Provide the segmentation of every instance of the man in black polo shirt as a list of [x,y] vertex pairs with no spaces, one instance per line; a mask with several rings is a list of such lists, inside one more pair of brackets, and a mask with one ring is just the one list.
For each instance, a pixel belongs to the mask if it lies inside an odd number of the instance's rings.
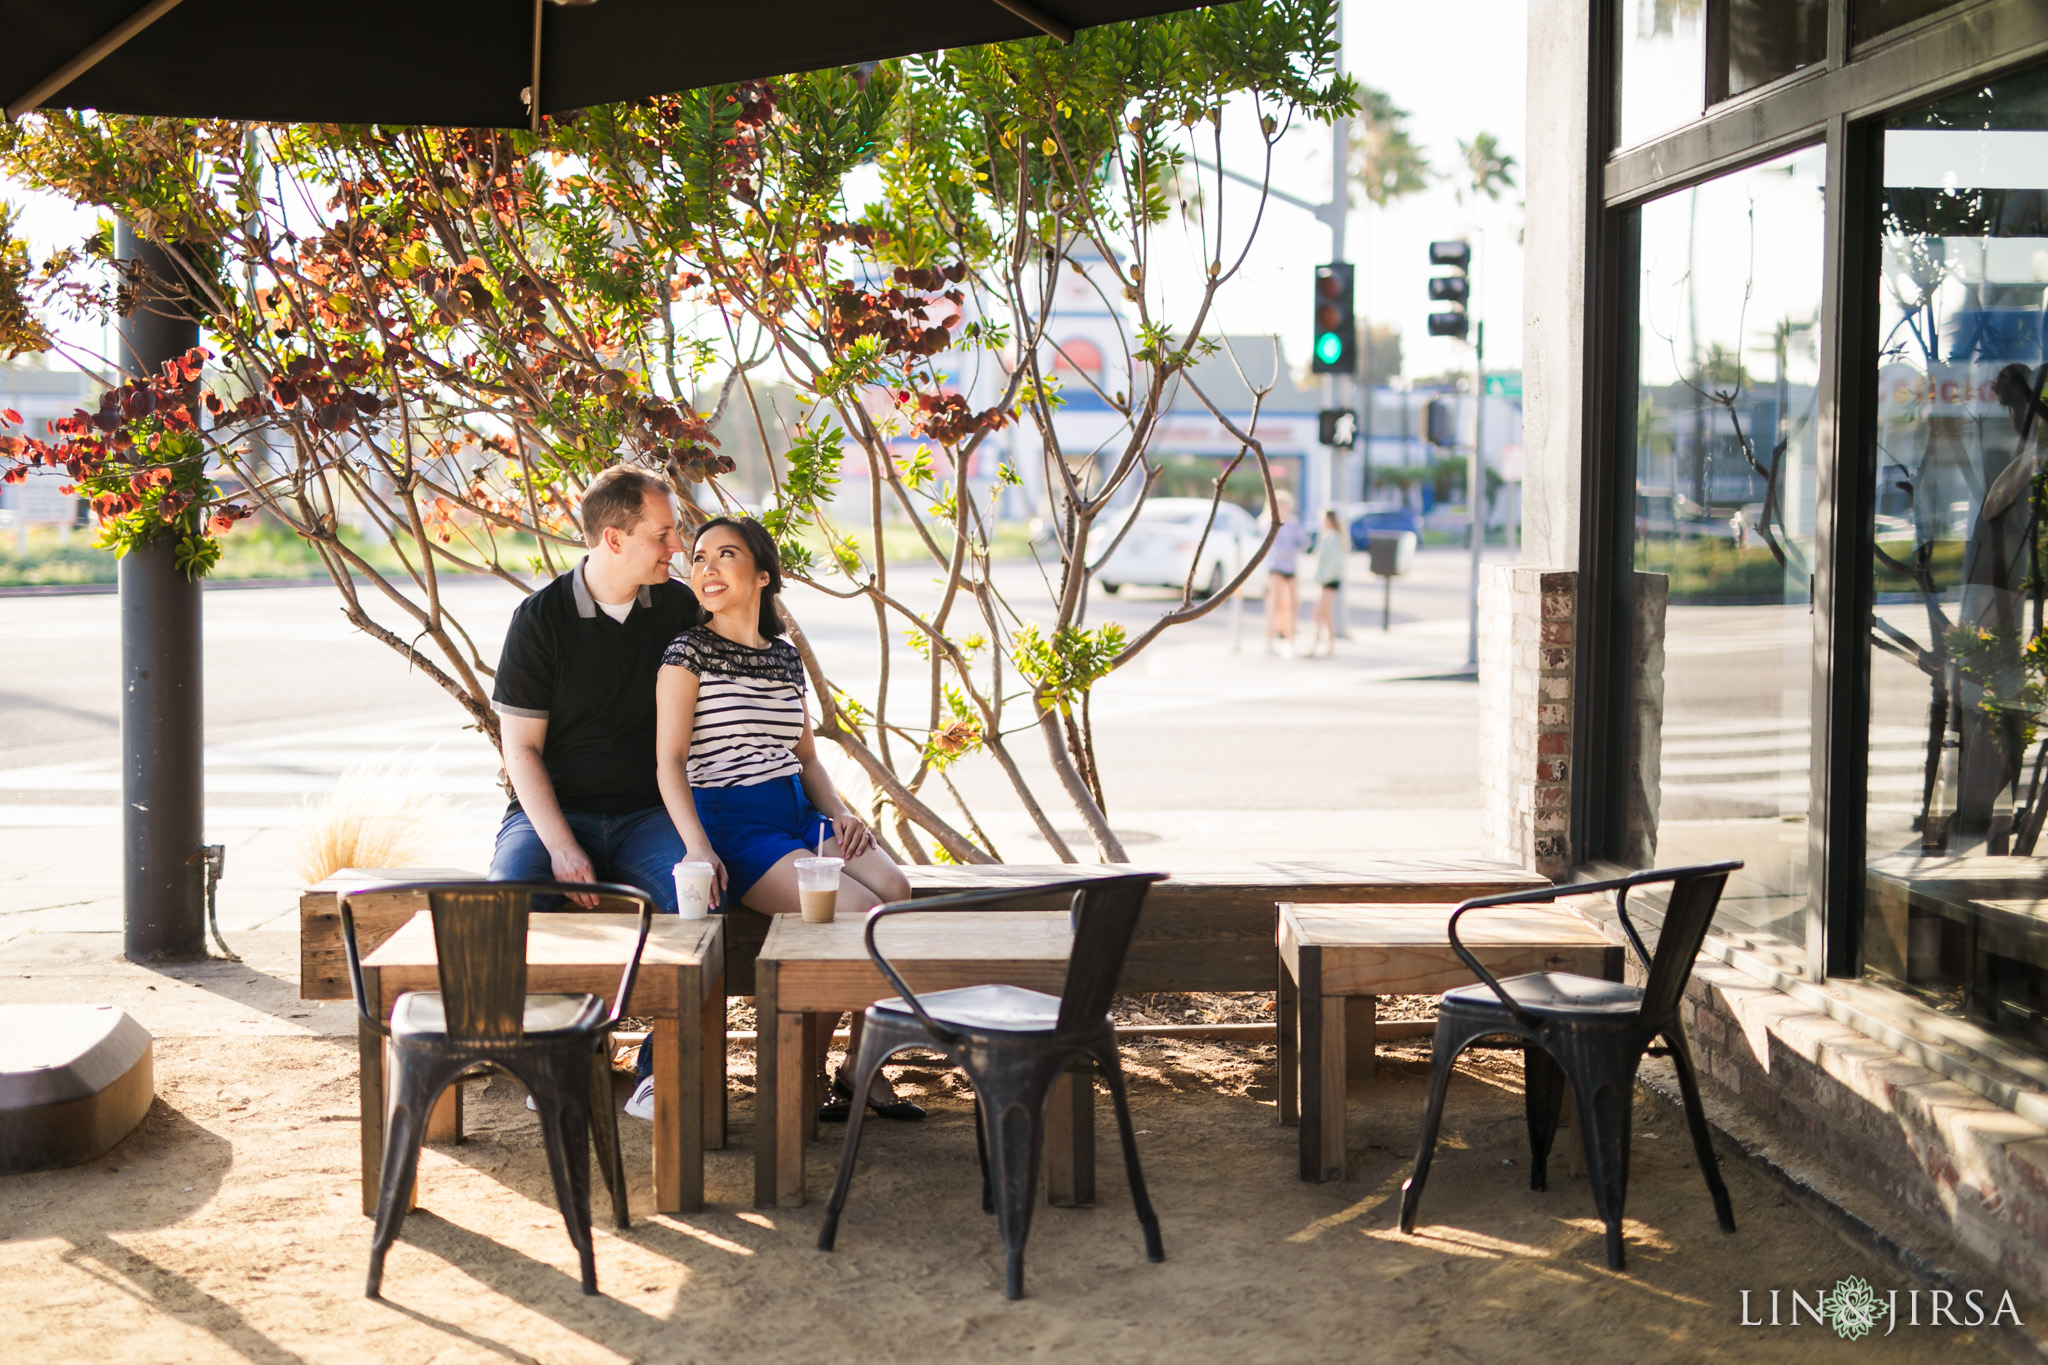
[[[671,868],[684,857],[684,845],[666,811],[657,785],[655,758],[655,679],[668,643],[702,619],[691,589],[668,576],[671,557],[683,550],[676,501],[667,484],[651,473],[622,466],[603,472],[588,488],[580,513],[589,552],[578,567],[533,594],[515,611],[505,639],[493,694],[493,707],[501,716],[504,765],[516,794],[499,831],[489,874],[493,880],[615,881],[640,888],[665,912],[677,909]],[[580,905],[595,905],[595,896],[574,898]]]

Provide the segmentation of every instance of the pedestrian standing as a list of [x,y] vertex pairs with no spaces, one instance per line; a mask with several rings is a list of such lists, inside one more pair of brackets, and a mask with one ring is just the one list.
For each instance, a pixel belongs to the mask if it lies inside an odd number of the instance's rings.
[[1311,657],[1321,654],[1334,655],[1335,606],[1343,580],[1348,549],[1336,509],[1325,509],[1314,546],[1314,576],[1321,590],[1314,610]]
[[1294,517],[1295,503],[1291,493],[1279,491],[1270,512],[1277,527],[1267,556],[1266,623],[1266,651],[1290,658],[1294,655],[1294,630],[1299,607],[1297,579],[1300,555],[1306,547],[1306,537]]

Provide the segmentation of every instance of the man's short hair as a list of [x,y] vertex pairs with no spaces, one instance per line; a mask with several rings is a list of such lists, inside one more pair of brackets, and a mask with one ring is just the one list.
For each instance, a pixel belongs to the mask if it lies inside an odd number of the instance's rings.
[[673,491],[665,480],[643,469],[620,465],[606,470],[595,478],[587,488],[580,511],[586,545],[594,547],[599,544],[606,529],[617,528],[624,534],[630,534],[644,514],[646,499],[651,496],[671,497]]

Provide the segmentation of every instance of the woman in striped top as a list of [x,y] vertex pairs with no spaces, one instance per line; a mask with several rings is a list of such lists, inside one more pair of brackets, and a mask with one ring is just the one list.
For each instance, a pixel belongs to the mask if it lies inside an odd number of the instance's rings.
[[[817,849],[845,859],[835,912],[851,916],[911,894],[907,879],[835,790],[818,753],[804,700],[805,678],[797,650],[785,640],[775,605],[782,583],[774,543],[763,527],[750,518],[717,517],[699,527],[691,559],[691,585],[709,620],[677,637],[666,653],[657,681],[657,776],[665,804],[686,847],[686,858],[713,864],[715,888],[722,898],[770,915],[800,912],[794,861]],[[923,1110],[894,1096],[880,1080],[869,1101],[890,1117],[922,1118]],[[821,1110],[821,1118],[844,1118],[843,1103]]]

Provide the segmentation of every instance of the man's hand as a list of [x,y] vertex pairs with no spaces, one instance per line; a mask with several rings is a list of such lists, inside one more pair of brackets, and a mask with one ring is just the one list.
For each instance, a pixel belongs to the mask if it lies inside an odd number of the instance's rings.
[[[554,878],[559,882],[593,882],[597,880],[591,862],[578,844],[571,840],[564,847],[549,849]],[[598,903],[598,896],[577,894],[568,897],[573,903],[584,909],[594,909]]]

